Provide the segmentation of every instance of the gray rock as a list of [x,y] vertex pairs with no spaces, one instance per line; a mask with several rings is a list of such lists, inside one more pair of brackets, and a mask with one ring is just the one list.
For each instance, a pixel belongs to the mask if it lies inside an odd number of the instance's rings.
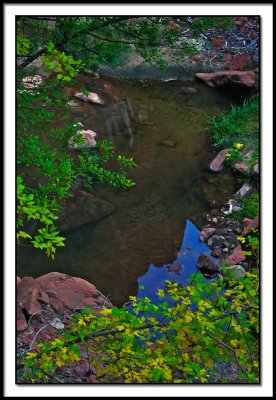
[[114,205],[102,200],[91,194],[83,190],[77,190],[72,197],[66,198],[63,211],[58,214],[59,218],[57,221],[57,226],[59,231],[64,232],[75,230],[88,223],[94,222],[101,219],[106,216],[110,215],[115,209]]
[[251,185],[247,183],[245,183],[235,194],[236,197],[239,197],[244,198],[250,195],[253,191],[253,189]]
[[255,164],[257,165],[254,165],[253,170],[253,174],[258,175],[259,175],[259,164]]
[[226,275],[230,274],[230,277],[235,279],[244,278],[246,271],[241,265],[231,265],[233,266],[228,266],[223,268],[223,272],[226,272]]
[[213,235],[216,230],[215,228],[204,228],[200,233],[200,240],[201,242],[205,242],[211,235]]
[[79,107],[80,105],[81,104],[73,100],[71,100],[66,103],[66,104],[71,107]]
[[219,152],[211,163],[209,167],[212,172],[218,172],[222,171],[223,167],[223,165],[222,165],[225,159],[227,154],[229,153],[229,149],[224,149]]

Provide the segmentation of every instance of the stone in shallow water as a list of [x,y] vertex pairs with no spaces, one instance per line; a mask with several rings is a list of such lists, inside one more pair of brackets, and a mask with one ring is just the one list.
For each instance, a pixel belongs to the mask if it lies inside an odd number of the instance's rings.
[[169,272],[175,273],[180,271],[182,267],[181,264],[177,263],[174,263],[170,265],[168,269],[168,273]]
[[162,141],[161,142],[160,144],[164,146],[171,147],[171,148],[175,147],[175,143],[174,141],[169,139],[166,139]]
[[223,165],[222,165],[225,159],[227,154],[228,154],[230,150],[228,149],[224,149],[219,152],[211,163],[209,167],[211,171],[215,172],[219,172],[222,171],[223,167]]

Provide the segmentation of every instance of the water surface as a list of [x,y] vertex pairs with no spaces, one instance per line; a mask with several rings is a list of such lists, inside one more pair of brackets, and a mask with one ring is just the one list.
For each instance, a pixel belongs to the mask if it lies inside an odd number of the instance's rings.
[[[116,211],[98,222],[90,223],[75,231],[65,234],[67,247],[58,249],[54,262],[35,248],[19,247],[18,254],[17,272],[19,276],[31,276],[36,277],[51,271],[57,271],[84,278],[91,282],[116,305],[122,305],[127,301],[129,295],[136,295],[141,278],[154,264],[156,272],[148,276],[153,288],[157,286],[158,276],[156,271],[176,259],[182,244],[183,234],[187,218],[197,225],[202,225],[204,211],[219,207],[232,196],[236,189],[232,176],[225,172],[215,175],[208,171],[208,166],[215,155],[208,135],[205,130],[207,117],[230,109],[231,102],[235,101],[222,91],[204,86],[198,82],[188,81],[178,81],[166,82],[148,81],[141,84],[129,84],[108,77],[106,81],[118,99],[128,98],[133,110],[133,118],[125,115],[125,111],[110,103],[106,107],[84,104],[76,109],[72,108],[72,113],[87,128],[97,132],[98,140],[105,139],[112,140],[116,150],[120,154],[133,157],[139,166],[128,174],[137,184],[129,190],[120,190],[98,185],[93,186],[93,194],[115,205]],[[93,91],[98,83],[83,75],[79,81],[80,86]],[[182,88],[188,86],[196,88],[198,92],[194,94],[185,94]],[[128,125],[131,121],[131,133]]]

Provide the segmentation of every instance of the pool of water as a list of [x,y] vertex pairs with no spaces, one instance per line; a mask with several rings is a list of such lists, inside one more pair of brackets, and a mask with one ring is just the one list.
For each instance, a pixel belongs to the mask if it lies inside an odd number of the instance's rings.
[[[117,114],[112,105],[103,107],[85,103],[79,107],[72,109],[72,113],[85,127],[96,131],[99,139],[112,139],[117,153],[133,157],[138,165],[128,176],[136,182],[136,186],[128,190],[120,190],[98,185],[93,186],[93,194],[113,204],[116,208],[115,212],[99,221],[91,223],[64,235],[66,239],[66,247],[59,249],[54,262],[35,248],[20,247],[17,252],[17,275],[22,276],[31,276],[36,277],[48,272],[56,271],[84,278],[91,282],[116,305],[122,305],[127,301],[129,295],[136,295],[142,278],[148,272],[147,285],[155,288],[167,265],[177,259],[181,246],[187,219],[197,226],[202,224],[203,213],[211,208],[217,208],[230,198],[236,189],[232,176],[226,172],[215,175],[208,171],[208,166],[215,155],[208,135],[205,130],[207,117],[228,110],[235,100],[221,90],[212,89],[193,81],[179,81],[164,82],[152,81],[129,83],[106,77],[106,82],[119,99],[127,97],[133,110],[130,132],[122,115]],[[93,87],[99,84],[85,76],[80,76],[79,85],[93,91]],[[185,94],[182,88],[188,86],[197,89],[197,94]],[[192,262],[188,260],[183,271],[188,274]],[[108,117],[113,118],[113,129],[108,129]],[[198,254],[197,250],[189,254]]]

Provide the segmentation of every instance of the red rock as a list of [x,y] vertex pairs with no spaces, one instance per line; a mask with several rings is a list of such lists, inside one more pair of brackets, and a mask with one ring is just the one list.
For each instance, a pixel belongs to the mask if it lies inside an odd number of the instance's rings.
[[230,63],[228,65],[228,69],[232,71],[238,71],[246,67],[251,61],[251,57],[249,54],[245,53],[243,54],[235,54],[232,59]]
[[222,46],[225,42],[225,40],[223,39],[213,39],[212,42],[215,46]]
[[196,73],[196,77],[201,80],[207,85],[211,87],[230,86],[228,85],[237,86],[254,87],[256,83],[255,79],[255,75],[254,71],[218,71],[209,74],[207,73]]
[[16,314],[17,324],[17,329],[18,331],[22,331],[26,329],[27,327],[27,323],[23,312],[20,306],[17,303],[17,310]]
[[233,56],[234,55],[228,54],[224,54],[223,59],[223,61],[227,62],[232,60]]
[[247,258],[243,255],[241,246],[239,244],[233,251],[226,259],[226,262],[230,265],[234,265],[238,264],[246,259]]
[[209,167],[211,171],[215,172],[219,172],[222,171],[223,167],[223,165],[222,165],[225,159],[227,154],[228,154],[230,150],[228,149],[224,149],[219,152],[211,163]]
[[259,215],[252,220],[250,220],[246,221],[246,225],[244,222],[245,227],[241,234],[241,236],[245,236],[247,234],[253,230],[251,229],[255,229],[259,227]]

